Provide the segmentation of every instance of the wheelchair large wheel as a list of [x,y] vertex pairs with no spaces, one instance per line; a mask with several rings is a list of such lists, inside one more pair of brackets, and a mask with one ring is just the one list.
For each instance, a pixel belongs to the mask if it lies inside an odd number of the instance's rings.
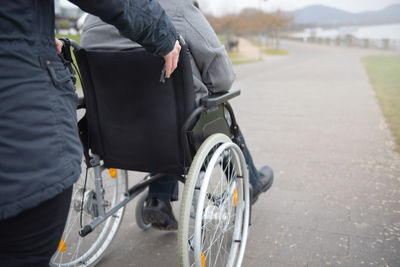
[[[70,210],[64,232],[58,248],[50,261],[51,266],[93,266],[101,259],[116,234],[122,220],[124,212],[124,206],[120,209],[101,224],[85,237],[81,237],[78,232],[81,227],[88,224],[98,217],[98,213],[96,201],[97,196],[96,194],[94,168],[89,168],[86,180],[83,172],[77,183],[74,185]],[[112,207],[122,199],[127,191],[127,171],[117,171],[114,169],[106,169],[97,167],[101,174],[104,199],[104,204],[106,211]]]
[[198,150],[190,168],[185,185],[181,207],[178,236],[179,254],[179,262],[182,267],[194,266],[198,267],[211,266],[223,267],[228,266],[240,266],[242,262],[248,234],[250,207],[249,187],[247,166],[240,148],[226,136],[221,134],[214,134],[205,141]]

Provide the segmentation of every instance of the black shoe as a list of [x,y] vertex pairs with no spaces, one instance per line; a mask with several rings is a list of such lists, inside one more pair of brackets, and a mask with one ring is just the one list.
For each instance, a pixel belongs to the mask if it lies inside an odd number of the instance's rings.
[[264,166],[258,171],[259,175],[259,179],[256,186],[254,188],[250,186],[251,205],[252,205],[257,201],[260,194],[267,191],[271,186],[272,186],[274,177],[273,172],[271,168],[267,166]]
[[173,213],[171,204],[169,199],[163,198],[148,198],[143,208],[143,220],[148,223],[152,223],[152,227],[156,228],[160,230],[178,230],[178,223]]

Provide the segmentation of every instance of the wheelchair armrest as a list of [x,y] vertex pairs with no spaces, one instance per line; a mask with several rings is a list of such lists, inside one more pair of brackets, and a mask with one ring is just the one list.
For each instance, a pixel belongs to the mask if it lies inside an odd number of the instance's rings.
[[205,98],[202,98],[200,101],[200,105],[203,106],[208,107],[215,106],[228,101],[228,100],[240,95],[240,89],[236,88],[228,91],[229,92],[219,93],[213,94]]

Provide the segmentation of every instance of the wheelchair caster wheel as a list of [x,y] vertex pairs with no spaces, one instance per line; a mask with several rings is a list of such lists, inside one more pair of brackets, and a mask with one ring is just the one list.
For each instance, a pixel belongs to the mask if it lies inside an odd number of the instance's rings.
[[147,198],[147,193],[144,193],[138,200],[138,201],[136,205],[136,209],[135,213],[136,217],[136,222],[140,229],[141,228],[143,230],[148,230],[152,225],[152,224],[144,220],[143,215],[143,209],[145,202]]

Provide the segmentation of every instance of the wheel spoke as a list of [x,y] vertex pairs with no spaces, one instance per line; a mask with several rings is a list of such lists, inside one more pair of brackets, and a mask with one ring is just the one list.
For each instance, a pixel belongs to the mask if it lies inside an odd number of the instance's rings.
[[[63,240],[66,245],[66,250],[62,252],[57,250],[50,262],[50,266],[73,266],[84,263],[90,266],[100,259],[111,242],[122,219],[122,215],[124,211],[124,207],[108,218],[101,224],[94,229],[91,233],[84,237],[79,236],[79,231],[81,227],[80,218],[82,218],[82,226],[87,225],[97,216],[95,210],[97,207],[97,197],[95,193],[95,179],[93,174],[94,168],[91,168],[86,178],[84,174],[74,186],[74,192],[72,196],[72,202],[63,236]],[[103,193],[104,207],[106,211],[113,207],[123,196],[122,193],[127,191],[127,179],[126,172],[123,172],[116,178],[111,179],[107,171],[100,172],[103,185],[99,191]]]
[[[181,217],[179,232],[179,249],[184,244],[184,253],[180,253],[180,261],[183,266],[202,266],[202,261],[206,260],[206,266],[215,267],[219,266],[230,267],[241,261],[245,249],[240,249],[245,242],[238,242],[234,240],[247,240],[247,226],[243,223],[249,219],[244,219],[246,207],[243,203],[245,190],[244,186],[248,181],[247,168],[241,149],[227,138],[220,134],[211,136],[202,144],[192,162],[185,185],[183,202],[189,199],[190,208],[182,202]],[[192,191],[196,192],[194,197]]]

